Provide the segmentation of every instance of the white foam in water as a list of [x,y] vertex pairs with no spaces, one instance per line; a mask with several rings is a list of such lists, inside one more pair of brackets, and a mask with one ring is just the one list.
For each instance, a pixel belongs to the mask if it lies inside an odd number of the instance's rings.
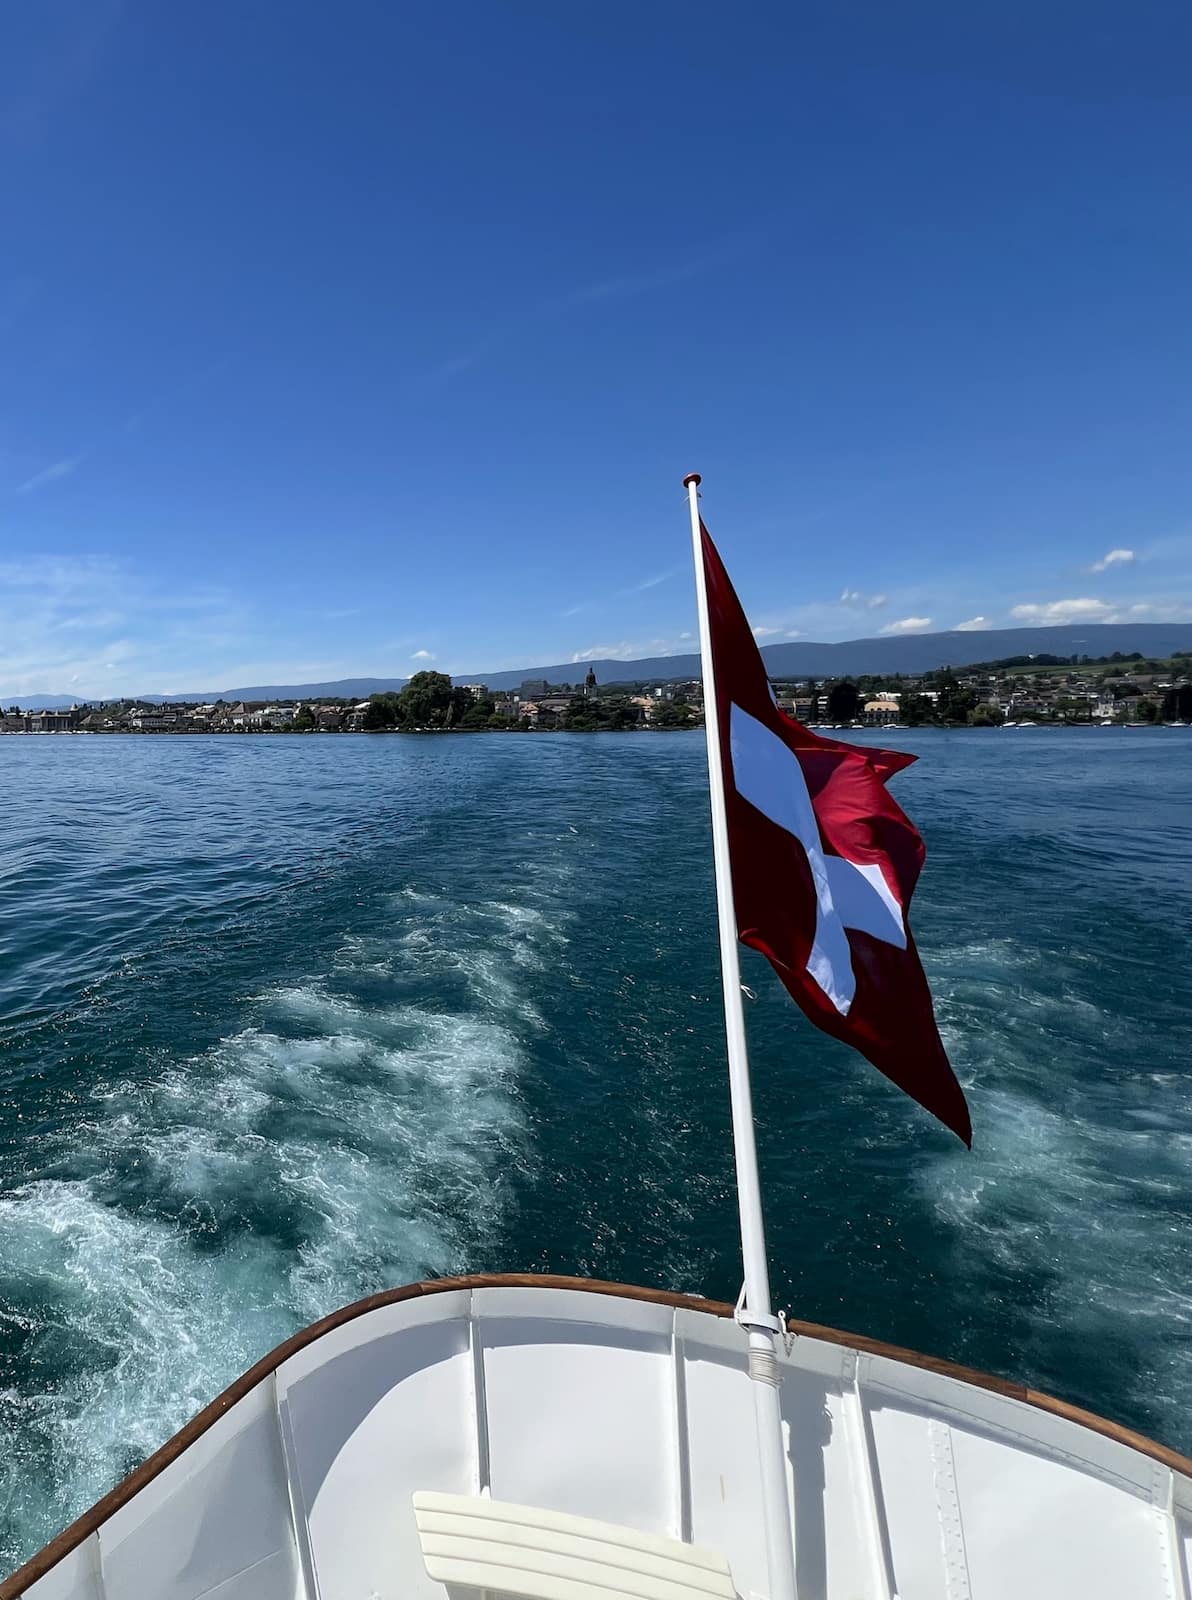
[[[277,1265],[265,1241],[243,1241],[224,1257],[198,1255],[180,1228],[124,1214],[96,1198],[85,1183],[47,1180],[26,1185],[0,1201],[7,1279],[50,1291],[48,1310],[29,1321],[29,1330],[55,1377],[42,1391],[0,1394],[4,1436],[22,1446],[0,1452],[0,1498],[9,1524],[46,1538],[175,1430],[227,1381],[230,1367],[245,1367],[286,1333],[288,1322],[282,1308],[262,1299],[258,1286],[276,1280]],[[69,1376],[59,1376],[63,1348],[74,1353]],[[11,1564],[30,1549],[5,1551]],[[218,1326],[219,1340],[204,1336]]]
[[[252,1022],[195,1059],[170,1063],[149,1083],[129,1081],[106,1091],[81,1135],[96,1169],[90,1177],[32,1181],[0,1200],[5,1304],[29,1307],[24,1326],[0,1329],[44,1351],[45,1392],[0,1391],[0,1427],[23,1448],[3,1452],[0,1481],[1,1566],[16,1564],[178,1428],[229,1381],[295,1328],[360,1295],[418,1277],[466,1269],[500,1224],[512,1174],[528,1157],[516,1086],[523,1057],[518,1032],[539,1023],[516,975],[545,957],[558,934],[550,917],[518,906],[438,907],[424,899],[400,909],[418,925],[375,940],[352,936],[336,954],[327,977],[286,985],[256,997]],[[459,1011],[418,1003],[420,993],[437,993],[444,973],[455,975],[463,995]],[[358,999],[350,990],[360,977],[381,980],[395,1004]]]
[[926,1196],[942,1220],[954,1228],[959,1268],[974,1284],[973,1316],[981,1317],[980,1285],[1033,1279],[1040,1285],[1038,1303],[1023,1309],[1028,1318],[1021,1359],[1034,1366],[1015,1375],[1063,1390],[1097,1364],[1116,1367],[1114,1388],[1133,1393],[1139,1410],[1175,1444],[1192,1445],[1184,1420],[1192,1413],[1192,1235],[1186,1225],[1187,1197],[1192,1191],[1192,1096],[1186,1076],[1167,1073],[1157,1101],[1154,1075],[1137,1071],[1131,1058],[1138,1041],[1129,1024],[1063,985],[1045,991],[1036,986],[1049,964],[1041,952],[979,947],[964,953],[986,970],[983,984],[947,973],[948,961],[933,961],[943,1035],[963,1080],[966,1057],[983,1081],[972,1154],[958,1149],[932,1162],[921,1178]]

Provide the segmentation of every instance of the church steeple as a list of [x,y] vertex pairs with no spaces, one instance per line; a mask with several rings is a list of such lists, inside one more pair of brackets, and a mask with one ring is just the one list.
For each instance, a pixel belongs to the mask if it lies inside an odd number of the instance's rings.
[[597,679],[593,668],[590,666],[585,680],[584,691],[585,697],[590,698],[595,697],[597,690]]

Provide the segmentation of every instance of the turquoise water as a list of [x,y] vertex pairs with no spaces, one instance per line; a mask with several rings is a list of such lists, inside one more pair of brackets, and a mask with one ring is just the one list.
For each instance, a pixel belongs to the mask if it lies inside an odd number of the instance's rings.
[[[436,738],[7,738],[0,749],[0,1571],[32,1552],[274,1342],[337,1304],[401,1280],[467,1269],[579,1272],[734,1297],[738,1278],[701,735]],[[930,845],[915,922],[952,1056],[970,1095],[977,1147],[971,1156],[863,1062],[809,1028],[759,960],[745,951],[761,1147],[777,1292],[794,1312],[1016,1376],[1192,1448],[1192,735],[1179,729],[899,733],[924,759],[894,783]]]

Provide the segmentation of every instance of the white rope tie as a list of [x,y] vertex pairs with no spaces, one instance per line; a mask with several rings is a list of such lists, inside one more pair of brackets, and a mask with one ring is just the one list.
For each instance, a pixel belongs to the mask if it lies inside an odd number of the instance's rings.
[[750,1347],[748,1361],[750,1378],[756,1381],[768,1384],[775,1388],[779,1387],[781,1378],[776,1354],[772,1348],[757,1349]]

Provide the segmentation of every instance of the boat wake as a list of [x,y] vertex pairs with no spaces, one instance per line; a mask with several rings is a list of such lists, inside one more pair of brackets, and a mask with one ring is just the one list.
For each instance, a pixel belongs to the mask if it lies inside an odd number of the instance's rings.
[[[379,741],[222,745],[75,741],[62,771],[0,785],[9,827],[0,878],[14,908],[0,985],[0,1431],[0,1565],[16,1565],[279,1339],[334,1306],[400,1280],[464,1269],[575,1271],[732,1297],[739,1270],[707,840],[706,777],[695,741]],[[977,1144],[969,1156],[866,1066],[794,1018],[784,992],[761,968],[750,1028],[776,1286],[798,1312],[1027,1380],[1186,1449],[1192,1404],[1192,1045],[1185,769],[1156,746],[1134,756],[1128,786],[1097,735],[1033,733],[1029,784],[1013,741],[941,737],[899,793],[932,842],[915,921],[949,1052],[971,1096]],[[77,817],[77,761],[111,763],[108,800],[47,859],[39,833],[50,802]],[[63,763],[62,745],[29,741],[30,761]]]
[[995,1305],[1017,1375],[1099,1411],[1128,1394],[1130,1419],[1184,1449],[1192,1443],[1183,1424],[1192,1406],[1192,1083],[1181,1055],[1179,1018],[1144,1020],[1098,1000],[1095,985],[1103,967],[1078,952],[1059,953],[993,941],[937,955],[933,963],[943,1033],[963,1076],[981,1084],[979,1134],[972,1153],[950,1151],[923,1167],[923,1197],[954,1237],[956,1283],[967,1286],[972,1327],[984,1351]]
[[158,1445],[229,1381],[290,1332],[340,1304],[393,1283],[475,1267],[492,1247],[529,1154],[518,1090],[524,1039],[541,1025],[523,982],[562,934],[542,909],[494,901],[465,908],[409,892],[395,896],[383,930],[343,937],[323,973],[268,989],[247,1003],[243,1024],[190,1058],[138,1061],[87,1097],[68,1136],[44,1140],[39,1171],[0,1199],[0,1348],[19,1381],[0,1387],[0,1430],[22,1445],[0,1456],[0,1568],[15,1565]]

